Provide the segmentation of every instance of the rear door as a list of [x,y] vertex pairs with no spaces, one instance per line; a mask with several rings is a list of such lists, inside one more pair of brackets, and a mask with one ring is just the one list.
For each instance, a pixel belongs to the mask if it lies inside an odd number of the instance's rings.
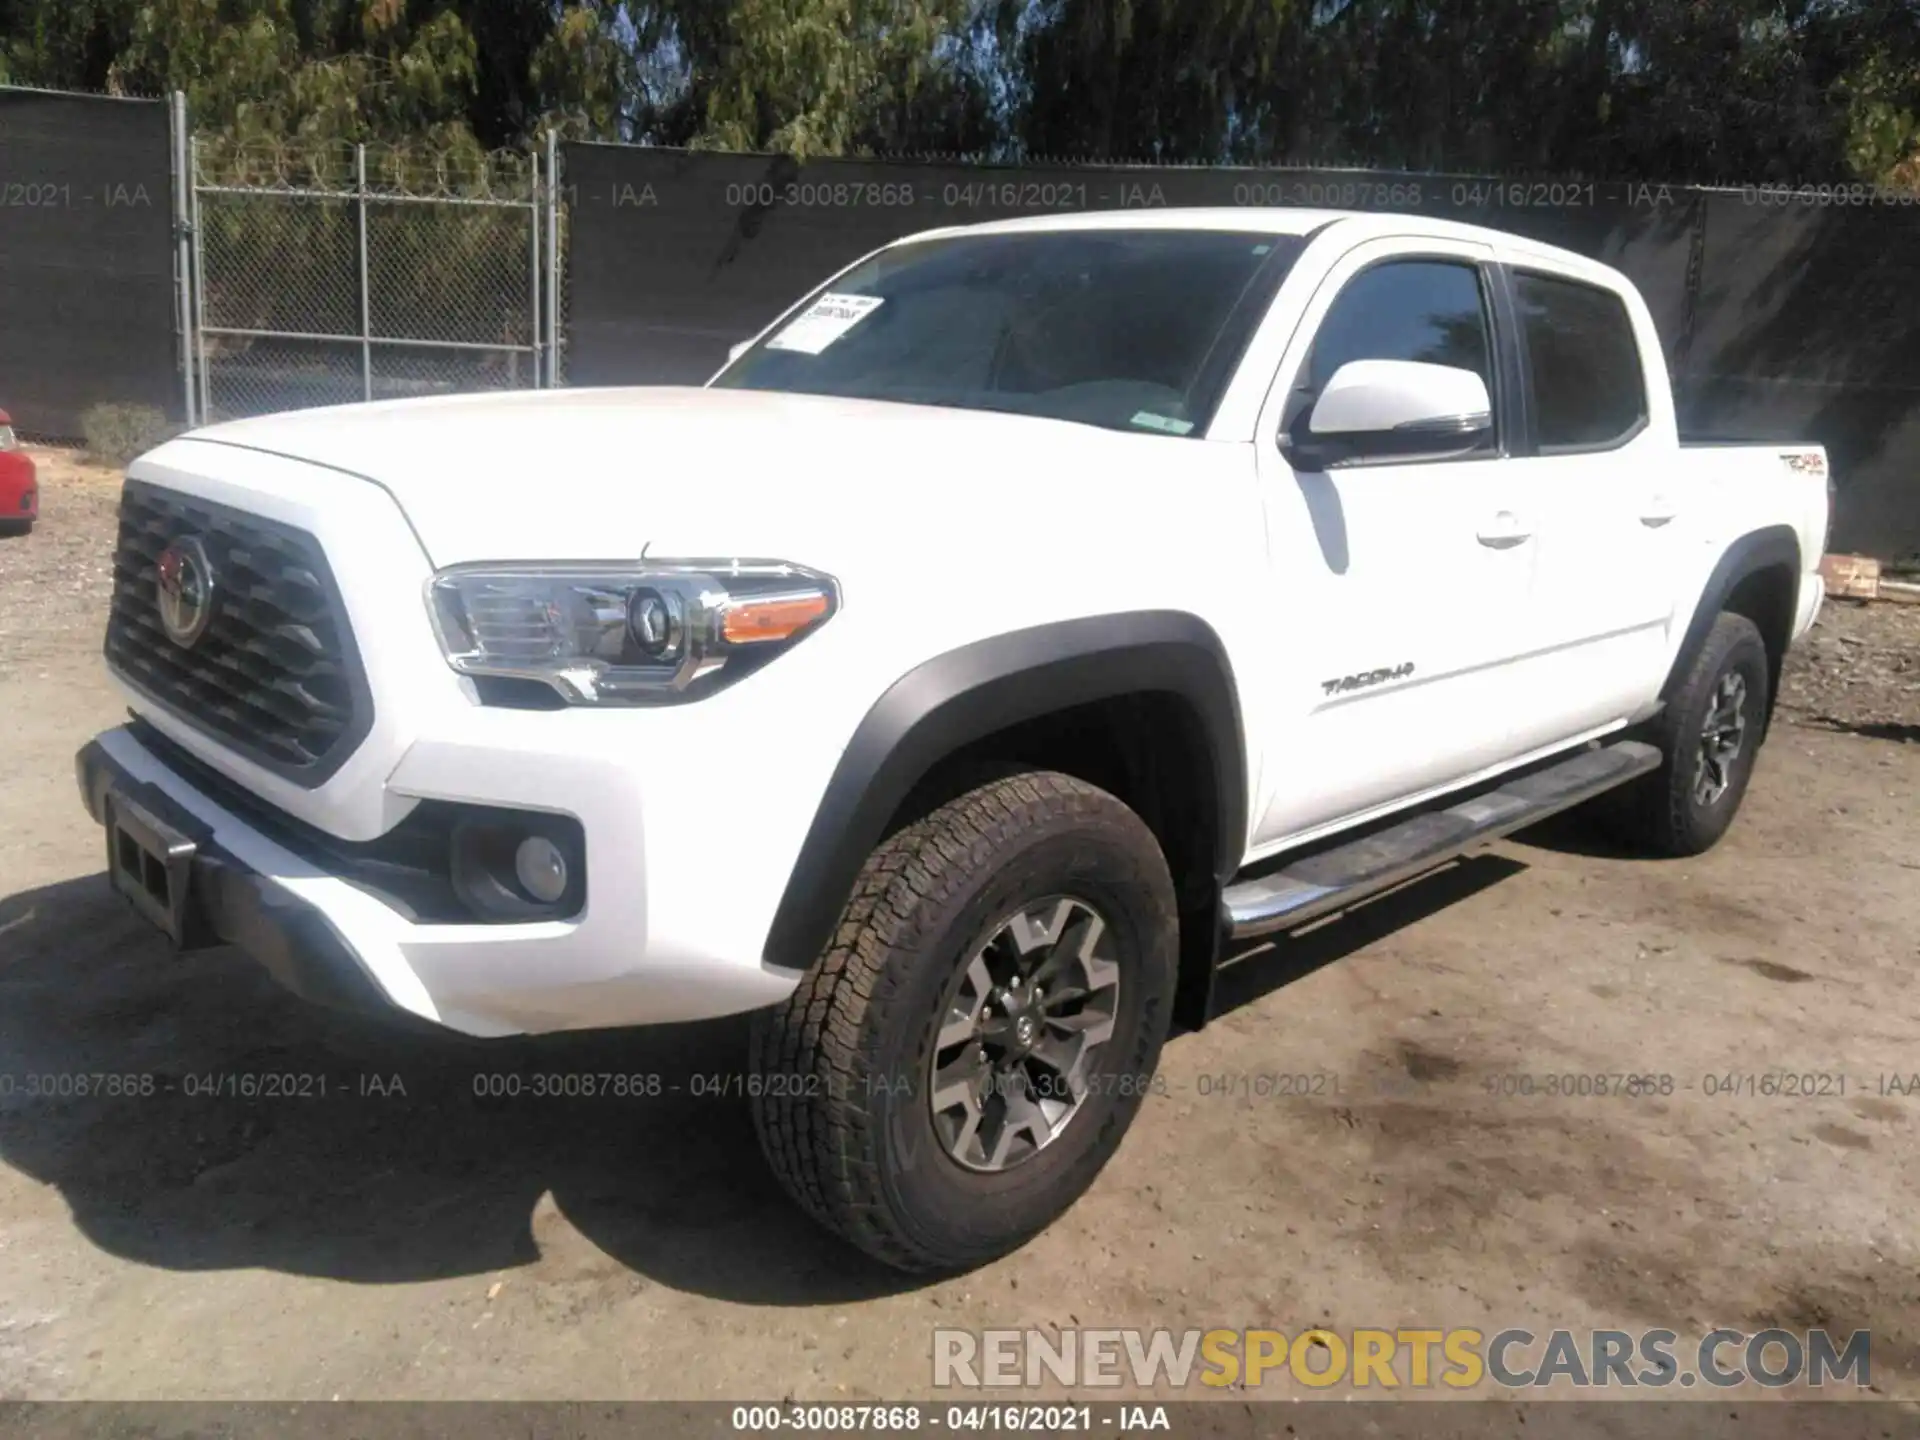
[[1685,502],[1668,395],[1651,393],[1643,350],[1659,343],[1638,299],[1606,282],[1522,265],[1507,267],[1529,425],[1510,464],[1536,533],[1537,561],[1516,682],[1526,697],[1514,707],[1515,743],[1521,752],[1549,746],[1624,719],[1654,698],[1664,675]]
[[[1318,288],[1288,348],[1260,420],[1256,440],[1273,567],[1273,664],[1283,679],[1265,749],[1276,769],[1264,786],[1273,797],[1254,840],[1266,848],[1466,778],[1510,753],[1509,662],[1518,651],[1533,565],[1532,536],[1503,447],[1510,416],[1488,248],[1473,242],[1372,241],[1345,254]],[[1496,440],[1470,455],[1356,464],[1313,473],[1291,468],[1278,440],[1342,363],[1363,359],[1413,360],[1472,368],[1485,380],[1495,408]]]

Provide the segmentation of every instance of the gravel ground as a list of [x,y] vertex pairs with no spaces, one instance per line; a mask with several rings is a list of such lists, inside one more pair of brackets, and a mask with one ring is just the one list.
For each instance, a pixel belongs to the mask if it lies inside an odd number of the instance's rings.
[[1781,706],[1801,722],[1853,733],[1907,741],[1920,740],[1915,721],[1920,718],[1920,604],[1837,600],[1827,602],[1814,629],[1793,652],[1782,683]]
[[111,563],[121,472],[95,464],[70,451],[29,447],[39,473],[42,516],[29,537],[0,540],[0,664],[11,667],[71,653],[76,645],[97,644],[111,587]]
[[[1223,979],[1228,1012],[1168,1045],[1161,1082],[1115,1162],[1076,1210],[1015,1257],[962,1278],[923,1284],[875,1268],[798,1217],[763,1171],[745,1109],[735,1098],[694,1098],[698,1078],[737,1071],[738,1023],[500,1044],[485,1054],[426,1043],[370,1052],[225,951],[174,960],[103,886],[98,839],[73,796],[72,751],[122,712],[97,656],[111,534],[112,476],[52,459],[39,531],[0,543],[0,705],[9,745],[0,829],[0,1398],[895,1398],[928,1394],[934,1326],[1473,1326],[1871,1329],[1878,1392],[1920,1401],[1920,1097],[1885,1084],[1920,1071],[1920,841],[1914,610],[1833,605],[1793,663],[1785,710],[1728,842],[1701,860],[1650,864],[1605,851],[1572,821],[1531,833],[1301,937],[1245,952]],[[658,1073],[681,1091],[652,1102],[473,1101],[476,1074],[605,1071]],[[1631,1099],[1517,1094],[1520,1080],[1574,1072],[1667,1075],[1671,1093]],[[104,1073],[152,1078],[147,1097],[28,1094],[26,1077]],[[207,1088],[276,1074],[324,1078],[326,1100],[248,1098]],[[1793,1099],[1745,1080],[1784,1073],[1827,1076],[1823,1094]],[[1312,1077],[1312,1094],[1280,1095],[1273,1075]]]

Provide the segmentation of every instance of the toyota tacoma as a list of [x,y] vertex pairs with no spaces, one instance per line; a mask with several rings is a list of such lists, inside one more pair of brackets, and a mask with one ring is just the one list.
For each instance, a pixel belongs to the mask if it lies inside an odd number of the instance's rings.
[[1298,928],[1549,814],[1594,799],[1597,820],[1652,855],[1699,854],[1728,829],[1767,731],[1785,652],[1815,619],[1830,495],[1820,447],[1681,443],[1657,330],[1634,286],[1604,264],[1508,235],[1424,218],[1289,210],[1166,210],[1016,220],[915,235],[858,260],[738,347],[708,384],[378,403],[221,423],[169,442],[132,464],[124,488],[105,660],[132,713],[77,757],[85,803],[105,831],[110,881],[180,949],[236,944],[302,997],[487,1037],[752,1014],[744,1087],[770,1163],[800,1205],[861,1248],[905,1270],[961,1268],[1013,1250],[1070,1206],[1122,1142],[1173,1024],[1203,1025],[1226,947]]

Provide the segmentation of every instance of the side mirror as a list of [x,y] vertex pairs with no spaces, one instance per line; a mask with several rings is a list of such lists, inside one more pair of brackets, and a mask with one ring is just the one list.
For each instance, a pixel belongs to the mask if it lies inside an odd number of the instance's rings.
[[1320,470],[1348,461],[1435,458],[1469,453],[1486,442],[1492,431],[1491,400],[1485,383],[1477,373],[1457,367],[1409,361],[1363,360],[1343,364],[1326,384],[1303,422],[1281,440],[1289,461],[1299,469]]
[[727,361],[729,365],[739,359],[745,352],[751,348],[753,341],[749,339],[737,343],[729,347]]

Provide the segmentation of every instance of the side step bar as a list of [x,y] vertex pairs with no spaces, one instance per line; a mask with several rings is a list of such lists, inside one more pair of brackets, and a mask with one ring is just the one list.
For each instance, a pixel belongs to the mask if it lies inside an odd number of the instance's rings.
[[1663,758],[1656,746],[1625,741],[1584,752],[1447,809],[1420,814],[1380,832],[1299,861],[1271,875],[1233,883],[1222,894],[1228,936],[1237,941],[1297,928],[1408,880],[1459,855],[1578,804],[1656,768]]

